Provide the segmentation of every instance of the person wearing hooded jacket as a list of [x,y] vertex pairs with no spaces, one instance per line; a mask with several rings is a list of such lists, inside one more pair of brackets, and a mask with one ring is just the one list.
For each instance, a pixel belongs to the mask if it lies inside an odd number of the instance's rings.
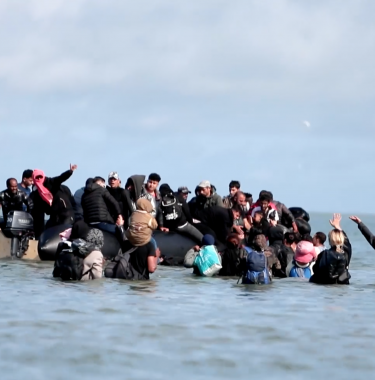
[[[67,223],[71,225],[74,221],[74,213],[71,199],[65,190],[61,188],[62,183],[69,179],[73,173],[77,169],[77,165],[70,165],[70,169],[56,177],[46,177],[43,171],[37,169],[33,171],[33,175],[34,189],[30,196],[34,204],[32,214],[34,221],[34,233],[37,240],[45,228],[45,222],[44,220],[45,214],[50,215],[51,222],[49,224],[50,227],[52,223],[63,224]],[[66,214],[61,217],[62,211],[67,211]]]
[[190,210],[182,194],[173,192],[173,191],[168,184],[162,184],[159,189],[161,197],[161,199],[157,213],[157,220],[160,230],[164,232],[174,231],[188,236],[199,243],[202,241],[203,235],[198,229],[193,226],[193,221],[190,212]]
[[94,179],[89,178],[86,182],[85,192],[82,197],[81,204],[83,210],[83,214],[85,222],[95,227],[108,232],[115,233],[116,229],[115,221],[121,214],[120,206],[104,186],[105,185],[100,178]]
[[132,175],[132,176],[128,178],[125,187],[126,190],[128,190],[128,206],[131,213],[135,211],[136,209],[136,203],[139,198],[141,198],[143,185],[146,177],[143,175]]

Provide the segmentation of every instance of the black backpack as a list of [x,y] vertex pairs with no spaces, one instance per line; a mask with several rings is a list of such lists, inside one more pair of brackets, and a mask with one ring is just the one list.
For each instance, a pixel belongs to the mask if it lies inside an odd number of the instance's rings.
[[130,254],[135,251],[138,247],[134,247],[124,253],[120,250],[118,254],[117,254],[107,266],[104,272],[105,277],[110,278],[114,278],[131,280],[136,279],[138,273],[133,268],[130,262]]
[[72,242],[71,247],[66,243],[59,243],[57,251],[55,264],[53,272],[53,277],[60,277],[63,281],[76,280],[80,280],[85,273],[83,273],[83,261],[91,252],[95,250],[95,244],[89,243],[82,239],[77,239]]

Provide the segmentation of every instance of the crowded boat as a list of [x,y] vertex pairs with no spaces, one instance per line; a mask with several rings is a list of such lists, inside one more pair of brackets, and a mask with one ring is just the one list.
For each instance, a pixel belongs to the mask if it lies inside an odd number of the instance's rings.
[[[208,179],[197,182],[193,193],[184,185],[174,189],[162,182],[160,174],[132,175],[123,184],[118,172],[111,171],[106,179],[101,176],[88,178],[83,186],[73,193],[65,183],[77,169],[77,165],[70,165],[70,169],[55,177],[48,177],[39,169],[23,171],[20,183],[16,178],[7,178],[6,189],[0,192],[0,205],[2,209],[3,219],[0,223],[1,234],[10,241],[10,256],[16,258],[26,257],[31,241],[38,241],[38,254],[41,259],[54,260],[53,277],[66,281],[72,280],[81,281],[98,279],[103,277],[130,280],[148,280],[159,266],[183,265],[191,269],[193,275],[211,277],[233,277],[243,284],[271,284],[275,279],[298,278],[317,284],[349,284],[351,276],[349,270],[352,254],[352,248],[349,238],[341,226],[341,214],[334,214],[329,222],[332,228],[327,233],[320,231],[311,232],[310,215],[302,208],[296,207],[288,208],[283,202],[274,199],[272,191],[263,190],[256,196],[242,190],[239,180],[230,181],[227,195],[221,197]],[[356,215],[351,219],[375,250],[375,237]]]

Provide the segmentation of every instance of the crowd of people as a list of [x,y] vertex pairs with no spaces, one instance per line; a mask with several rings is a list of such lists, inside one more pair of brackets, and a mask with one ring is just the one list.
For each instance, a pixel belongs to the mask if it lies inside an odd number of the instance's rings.
[[[273,278],[298,277],[322,284],[349,284],[350,275],[349,268],[352,251],[350,241],[340,225],[341,216],[336,213],[330,222],[333,228],[328,235],[328,248],[326,234],[322,232],[311,233],[308,213],[293,213],[281,202],[274,199],[272,192],[264,190],[254,199],[250,193],[242,191],[240,181],[230,181],[229,194],[223,198],[217,194],[215,186],[207,180],[201,181],[195,188],[193,196],[189,201],[190,190],[184,185],[175,191],[166,183],[160,185],[161,176],[153,172],[147,177],[143,175],[129,176],[123,188],[119,174],[114,171],[109,173],[108,182],[101,176],[88,178],[84,186],[72,194],[64,182],[70,178],[78,166],[71,164],[69,170],[56,177],[46,177],[42,170],[25,170],[19,183],[16,178],[7,178],[5,190],[0,193],[0,201],[4,219],[0,227],[5,228],[8,214],[12,211],[27,211],[33,216],[35,238],[38,239],[45,229],[60,225],[71,225],[61,235],[62,242],[57,250],[54,277],[82,280],[100,278],[104,272],[107,277],[147,280],[158,264],[166,264],[152,233],[157,229],[165,233],[172,231],[189,237],[196,244],[185,254],[184,265],[198,275],[239,276],[244,283],[270,283]],[[114,234],[120,243],[121,249],[117,256],[109,263],[105,263],[101,252],[104,242],[103,231]],[[375,249],[375,238],[358,217],[352,216],[352,220]],[[214,263],[203,271],[201,266],[216,256]]]

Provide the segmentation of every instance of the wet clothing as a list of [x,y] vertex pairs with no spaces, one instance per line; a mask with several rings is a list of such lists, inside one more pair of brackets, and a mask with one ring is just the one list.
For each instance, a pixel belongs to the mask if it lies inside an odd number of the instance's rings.
[[196,212],[197,218],[199,220],[213,230],[215,234],[217,240],[222,243],[225,243],[227,237],[231,232],[233,228],[234,221],[234,217],[231,209],[227,209],[219,206],[213,206]]
[[0,204],[2,208],[4,220],[4,224],[6,224],[6,220],[7,216],[10,211],[24,211],[24,206],[26,206],[26,211],[30,213],[33,208],[33,204],[32,199],[27,196],[26,193],[20,190],[17,190],[17,193],[13,194],[6,189],[0,193]]
[[240,276],[243,272],[243,259],[246,259],[247,255],[247,251],[241,247],[230,246],[228,245],[226,249],[221,253],[222,259],[222,268],[219,273],[220,276]]
[[131,199],[130,192],[127,190],[120,187],[114,188],[110,188],[112,187],[108,186],[106,187],[108,191],[114,198],[118,203],[120,207],[121,211],[121,215],[123,216],[125,229],[128,227],[128,221],[133,211],[133,207]]
[[352,249],[350,242],[345,233],[345,240],[343,248],[343,253],[336,252],[336,247],[333,247],[320,253],[318,256],[314,266],[314,273],[310,280],[310,282],[321,284],[349,284],[349,280],[351,276],[348,270],[351,261]]
[[368,228],[363,222],[362,222],[358,224],[358,227],[360,231],[372,247],[375,249],[375,237]]
[[137,280],[149,280],[148,259],[149,256],[156,257],[156,250],[154,245],[150,240],[147,244],[137,248],[135,251],[130,254],[130,259],[129,261],[132,266],[134,270],[138,272],[138,276]]
[[82,197],[81,203],[85,222],[89,224],[102,222],[105,223],[114,224],[117,217],[121,214],[121,210],[119,205],[115,199],[111,196],[107,190],[96,183],[92,182],[85,187],[85,191]]
[[47,203],[41,196],[37,188],[34,188],[30,196],[34,204],[32,214],[34,221],[34,229],[35,237],[38,238],[45,229],[45,222],[44,218],[46,214],[51,216],[54,222],[60,218],[56,215],[60,210],[60,208],[64,210],[63,204],[60,200],[60,196],[68,207],[68,209],[72,209],[72,203],[67,193],[61,191],[61,187],[62,183],[69,179],[74,171],[69,170],[56,177],[44,177],[43,187],[47,189],[53,195],[52,204]]

